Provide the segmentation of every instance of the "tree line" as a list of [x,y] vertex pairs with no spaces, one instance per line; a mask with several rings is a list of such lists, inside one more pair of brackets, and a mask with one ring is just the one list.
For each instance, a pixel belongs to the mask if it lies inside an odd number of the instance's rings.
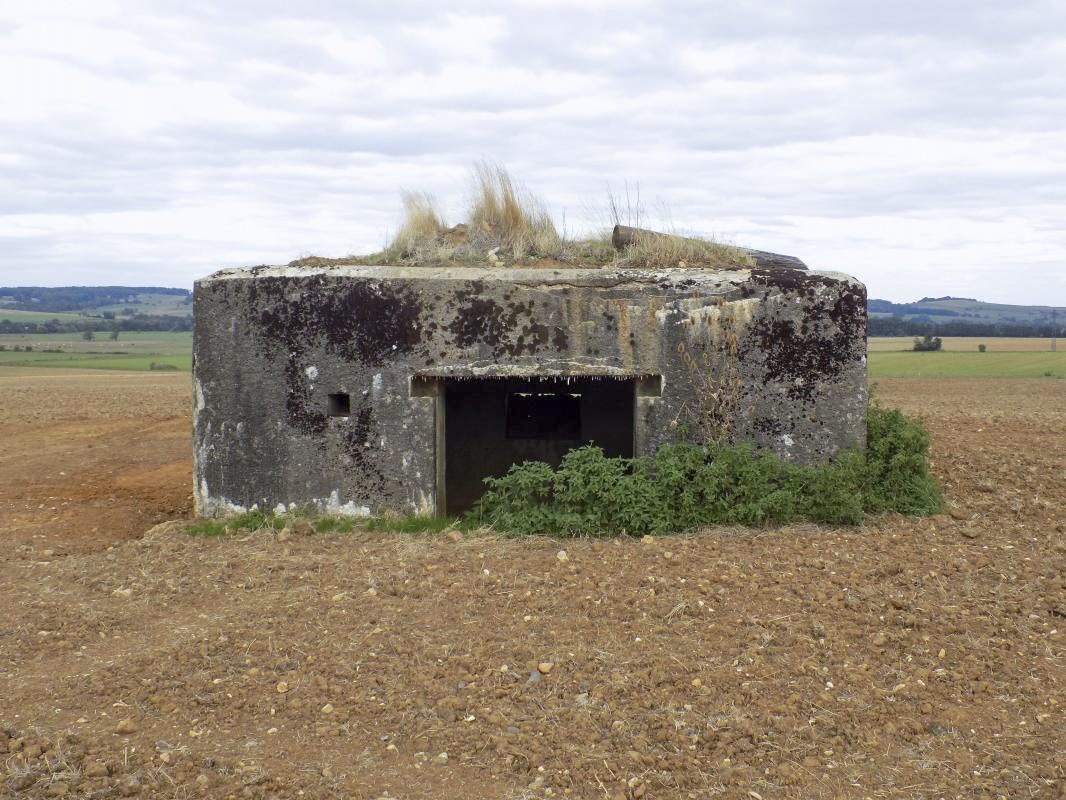
[[0,287],[0,298],[9,309],[50,312],[91,310],[103,306],[141,303],[137,296],[143,294],[173,296],[184,303],[192,303],[191,291],[184,289],[163,287],[83,286],[63,287]]
[[167,332],[192,331],[193,315],[176,316],[172,315],[139,315],[119,318],[88,317],[65,320],[55,319],[39,322],[15,321],[8,319],[0,319],[0,334],[31,334],[105,332],[140,331]]
[[1066,336],[1066,319],[1061,323],[1035,323],[982,321],[953,319],[949,320],[934,320],[928,317],[905,318],[896,316],[871,316],[868,321],[868,336],[923,336],[927,335],[971,337],[981,336],[992,337],[1021,337],[1048,338],[1054,336]]

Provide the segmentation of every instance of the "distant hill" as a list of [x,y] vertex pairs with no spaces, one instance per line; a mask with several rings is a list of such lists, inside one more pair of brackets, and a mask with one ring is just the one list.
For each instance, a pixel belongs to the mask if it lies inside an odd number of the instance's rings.
[[984,302],[975,299],[946,296],[937,298],[926,297],[916,302],[900,304],[878,299],[869,299],[868,306],[870,335],[923,335],[927,333],[961,336],[1041,336],[1066,335],[1066,307],[1008,305]]
[[[192,294],[187,288],[103,286],[99,287],[0,287],[0,332],[39,330],[43,332],[68,328],[106,330],[118,320],[124,329],[147,329],[156,330],[187,329],[191,326]],[[1008,305],[984,302],[975,299],[946,296],[937,298],[927,297],[912,303],[899,303],[878,299],[868,300],[869,330],[871,336],[904,336],[933,334],[955,336],[1020,336],[1033,337],[1066,336],[1066,307]]]
[[0,309],[40,312],[87,312],[93,315],[102,315],[105,311],[118,313],[127,308],[135,309],[133,313],[164,314],[186,314],[191,312],[192,296],[190,290],[164,287],[130,287],[116,286],[88,287],[74,286],[70,287],[0,287]]
[[0,287],[0,334],[37,334],[88,331],[137,330],[165,331],[190,330],[192,325],[192,294],[189,290],[163,287],[138,287],[106,286],[102,287]]

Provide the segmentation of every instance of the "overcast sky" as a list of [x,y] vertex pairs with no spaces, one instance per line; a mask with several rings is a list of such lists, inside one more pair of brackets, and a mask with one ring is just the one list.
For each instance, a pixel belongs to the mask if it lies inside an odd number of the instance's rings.
[[510,2],[361,2],[246,0],[160,2],[0,0],[0,285],[192,285],[193,280],[224,266],[284,263],[304,255],[340,256],[377,250],[400,221],[400,189],[432,191],[452,224],[464,218],[472,165],[480,159],[498,162],[549,205],[557,224],[575,235],[607,225],[607,193],[640,195],[648,224],[799,256],[813,268],[847,271],[867,283],[871,296],[900,301],[948,294],[1001,302],[1066,306],[1066,4],[1061,0],[804,0],[665,2],[514,0]]

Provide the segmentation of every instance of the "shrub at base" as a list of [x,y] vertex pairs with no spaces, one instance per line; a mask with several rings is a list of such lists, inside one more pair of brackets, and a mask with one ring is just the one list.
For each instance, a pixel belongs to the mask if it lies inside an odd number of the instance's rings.
[[860,524],[865,513],[895,512],[919,515],[935,514],[943,504],[940,489],[928,471],[929,434],[920,424],[897,411],[889,411],[874,405],[868,411],[868,444],[866,452],[845,451],[835,461],[816,466],[790,465],[771,453],[757,453],[748,446],[699,446],[684,442],[661,448],[655,455],[636,458],[607,458],[599,447],[589,446],[569,451],[557,470],[539,461],[514,465],[504,477],[485,480],[489,488],[467,516],[465,522],[520,534],[551,533],[566,535],[659,534],[691,530],[714,524],[739,524],[749,526],[786,523],[803,519],[830,524]]
[[887,410],[875,405],[870,408],[867,416],[868,438],[865,461],[864,509],[871,513],[895,512],[917,515],[932,515],[940,510],[943,500],[940,487],[928,471],[928,454],[930,443],[930,434],[921,424],[907,417],[898,410]]

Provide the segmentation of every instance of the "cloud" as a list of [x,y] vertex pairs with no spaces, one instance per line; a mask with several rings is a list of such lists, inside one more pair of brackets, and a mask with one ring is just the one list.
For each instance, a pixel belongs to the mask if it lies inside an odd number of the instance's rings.
[[[288,260],[309,251],[333,256],[377,248],[398,218],[400,188],[436,192],[453,220],[462,215],[470,167],[481,157],[501,161],[549,204],[572,232],[603,224],[606,187],[639,186],[653,222],[800,255],[813,265],[851,271],[889,299],[964,292],[989,299],[1066,304],[1061,275],[1066,246],[1060,223],[1066,208],[1066,103],[1060,77],[1066,67],[1066,6],[1049,0],[1020,3],[910,0],[872,6],[834,0],[789,3],[515,2],[356,4],[235,0],[227,3],[40,3],[0,18],[0,174],[5,190],[0,205],[0,283],[23,282],[28,270],[38,283],[116,283],[127,273],[183,285],[221,265]],[[1007,285],[995,277],[1007,261],[1018,277]]]

